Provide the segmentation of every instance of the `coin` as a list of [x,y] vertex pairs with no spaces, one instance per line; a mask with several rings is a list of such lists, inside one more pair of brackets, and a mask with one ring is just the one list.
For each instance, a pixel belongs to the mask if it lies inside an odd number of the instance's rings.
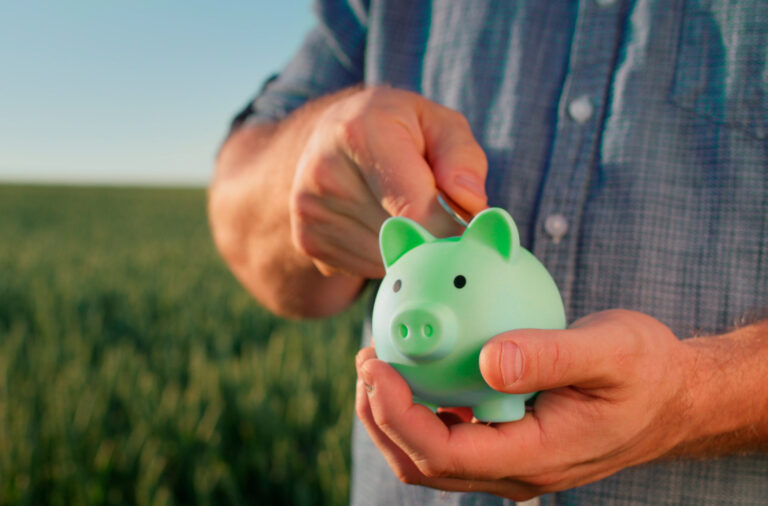
[[438,190],[437,199],[442,208],[458,223],[466,228],[474,216],[460,206],[441,190]]

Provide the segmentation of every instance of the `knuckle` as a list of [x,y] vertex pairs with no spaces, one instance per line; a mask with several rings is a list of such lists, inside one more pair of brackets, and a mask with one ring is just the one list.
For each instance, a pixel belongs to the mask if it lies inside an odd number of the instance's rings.
[[353,197],[349,191],[351,173],[343,156],[336,151],[318,155],[309,160],[303,161],[296,175],[293,194],[304,193],[316,197],[317,201],[330,200],[349,199]]
[[291,221],[291,239],[296,249],[301,253],[311,258],[322,258],[325,252],[318,237],[315,233],[311,224],[313,220],[312,215],[315,211],[307,211],[312,206],[304,207],[297,205],[294,209],[293,215]]
[[392,422],[389,417],[389,416],[382,413],[378,413],[375,417],[376,423],[381,430],[386,434],[392,434],[394,430],[393,427]]
[[383,198],[382,203],[382,207],[388,211],[391,216],[400,216],[418,220],[419,216],[415,209],[412,202],[402,196],[395,196],[394,195]]
[[338,132],[341,139],[344,144],[350,146],[355,146],[360,144],[360,139],[363,137],[366,127],[364,114],[355,114],[350,117],[342,121],[338,125]]
[[[563,347],[556,342],[550,342],[548,347],[549,347],[548,353],[550,377],[557,380],[562,374],[564,366],[567,366],[567,360],[566,353]],[[543,364],[539,364],[540,367]]]
[[356,414],[359,419],[364,425],[369,432],[370,430],[369,426],[371,423],[371,417],[370,408],[366,400],[366,395],[364,390],[361,390],[365,387],[360,387],[359,391],[357,392],[357,396],[355,404],[355,410]]
[[560,473],[547,473],[527,479],[526,481],[528,485],[536,489],[541,493],[557,490],[559,485],[562,481],[563,477]]
[[330,277],[339,274],[347,273],[339,267],[336,267],[322,261],[316,259],[314,263],[316,268],[321,274],[327,277]]
[[396,466],[393,471],[398,480],[405,484],[414,485],[418,485],[422,483],[421,477],[417,474],[404,469],[400,466]]
[[364,420],[367,415],[367,412],[366,407],[362,401],[361,403],[362,400],[358,394],[358,398],[356,403],[355,404],[355,411],[357,415],[357,416],[360,420]]
[[604,311],[602,316],[609,318],[612,323],[617,326],[618,330],[628,333],[630,331],[638,324],[652,319],[652,317],[636,311],[624,309],[612,309]]
[[444,121],[450,125],[453,132],[458,132],[468,145],[476,146],[472,132],[471,124],[466,116],[461,112],[451,109],[445,108]]
[[304,228],[307,224],[317,220],[319,212],[319,206],[314,195],[307,191],[299,191],[293,193],[290,200],[289,207],[293,223],[300,228]]
[[300,172],[305,183],[310,185],[315,182],[322,179],[328,175],[329,169],[333,163],[329,155],[317,154],[303,163]]
[[470,124],[468,120],[464,114],[460,112],[453,109],[447,109],[447,115],[449,120],[454,124],[455,128],[460,128],[468,131],[471,130]]
[[[632,359],[646,354],[649,350],[649,345],[653,346],[644,332],[638,332],[638,329],[649,328],[655,328],[656,320],[649,316],[633,311],[621,309],[611,311],[612,320],[615,326],[614,332],[617,338],[621,339],[621,346],[615,346],[615,359],[621,364],[632,363]],[[653,333],[653,336],[661,335],[661,333]],[[651,327],[645,327],[649,325],[650,323]]]
[[415,460],[414,462],[424,476],[428,478],[439,478],[444,477],[448,474],[444,466],[432,459],[420,458],[422,459]]
[[339,194],[338,169],[334,159],[324,159],[319,161],[312,166],[311,173],[312,186],[318,197],[323,198],[330,198],[335,197]]
[[358,351],[355,357],[355,362],[356,368],[359,368],[363,363],[369,359],[375,357],[372,357],[372,347],[364,347]]
[[473,141],[472,144],[473,155],[476,160],[475,164],[475,168],[484,178],[487,174],[488,170],[488,162],[487,157],[484,150],[477,143]]
[[404,197],[406,196],[389,195],[381,199],[381,206],[392,216],[405,217],[420,223],[426,222],[430,216],[430,212],[429,203],[422,200],[417,201]]
[[322,258],[324,253],[323,249],[312,233],[305,227],[295,227],[293,233],[293,241],[296,248],[299,252],[311,258]]
[[374,113],[362,111],[340,122],[337,127],[337,136],[344,152],[351,154],[353,159],[359,158],[361,154],[368,152],[368,133],[371,128],[371,123],[376,121]]
[[530,368],[524,363],[523,378],[528,371],[536,371],[533,375],[536,381],[551,382],[558,382],[569,369],[568,362],[569,359],[567,349],[554,340],[541,341],[538,346]]

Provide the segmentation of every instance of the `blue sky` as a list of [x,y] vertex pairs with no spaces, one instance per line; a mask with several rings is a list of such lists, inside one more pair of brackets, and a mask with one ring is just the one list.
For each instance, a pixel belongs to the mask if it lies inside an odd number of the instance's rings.
[[0,181],[205,185],[211,177],[214,155],[231,116],[255,93],[264,78],[280,69],[296,49],[313,21],[310,0],[168,1],[105,2],[92,1],[46,2],[28,0],[0,3]]

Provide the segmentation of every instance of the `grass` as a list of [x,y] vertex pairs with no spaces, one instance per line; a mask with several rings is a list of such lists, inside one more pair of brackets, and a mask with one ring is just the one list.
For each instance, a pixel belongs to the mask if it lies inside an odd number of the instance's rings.
[[0,504],[28,505],[113,504],[169,505],[183,504],[345,504],[348,500],[349,452],[354,390],[354,360],[363,308],[361,304],[337,318],[320,322],[290,322],[278,319],[257,306],[231,276],[213,248],[207,227],[204,190],[0,186]]

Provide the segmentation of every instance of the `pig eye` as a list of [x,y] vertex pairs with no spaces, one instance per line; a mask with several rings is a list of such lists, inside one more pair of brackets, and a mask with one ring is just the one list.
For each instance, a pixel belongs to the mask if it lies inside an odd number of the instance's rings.
[[401,289],[402,283],[400,279],[396,280],[393,286],[393,290],[396,294]]
[[462,275],[458,275],[454,278],[453,282],[454,286],[459,289],[463,288],[466,284],[466,278]]

